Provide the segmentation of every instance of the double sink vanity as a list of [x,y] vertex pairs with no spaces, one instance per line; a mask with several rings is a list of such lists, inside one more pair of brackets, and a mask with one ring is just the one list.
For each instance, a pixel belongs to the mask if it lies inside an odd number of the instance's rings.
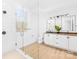
[[46,32],[44,35],[43,43],[49,46],[53,47],[64,50],[69,51],[75,53],[77,52],[77,33],[75,32],[58,32],[60,33],[54,32]]

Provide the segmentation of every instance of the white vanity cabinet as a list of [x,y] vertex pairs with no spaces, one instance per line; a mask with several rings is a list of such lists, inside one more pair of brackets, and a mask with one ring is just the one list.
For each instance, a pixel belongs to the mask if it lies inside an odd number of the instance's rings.
[[51,34],[46,34],[44,38],[44,43],[58,48],[68,49],[68,43],[67,36],[63,35]]
[[66,35],[57,35],[56,44],[57,47],[59,48],[68,49],[68,40]]
[[76,52],[77,50],[77,37],[75,36],[66,35],[58,34],[45,34],[44,39],[44,43],[53,47],[64,49],[69,51]]
[[75,52],[77,52],[77,37],[75,36],[69,36],[69,50]]
[[45,34],[44,39],[44,43],[52,46],[56,46],[56,35],[50,34]]

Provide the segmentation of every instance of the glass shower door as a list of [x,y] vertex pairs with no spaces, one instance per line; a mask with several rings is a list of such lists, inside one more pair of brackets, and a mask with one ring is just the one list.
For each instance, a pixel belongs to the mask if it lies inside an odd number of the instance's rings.
[[38,48],[39,50],[38,46],[39,47],[37,42],[38,40],[38,1],[36,0],[26,0],[26,6],[24,9],[25,4],[24,6],[22,5],[21,7],[21,5],[17,7],[16,12],[16,25],[17,39],[17,44],[16,42],[17,48],[20,48],[21,50],[22,52],[23,50],[24,54],[29,56],[35,59],[38,59],[39,54],[38,56]]

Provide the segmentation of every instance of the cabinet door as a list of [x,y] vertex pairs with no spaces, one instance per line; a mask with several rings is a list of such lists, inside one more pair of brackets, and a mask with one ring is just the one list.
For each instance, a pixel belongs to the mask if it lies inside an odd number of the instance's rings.
[[77,50],[77,37],[73,36],[69,36],[69,50],[76,52]]
[[44,39],[44,43],[49,45],[54,46],[56,45],[56,35],[50,34],[46,34]]
[[3,31],[1,32],[6,34],[2,34],[2,51],[3,53],[7,53],[7,52],[12,50],[16,48],[15,46],[16,38],[16,26],[15,28],[16,24],[15,19],[15,14],[13,12],[15,11],[14,8],[11,8],[14,6],[10,5],[9,6],[9,2],[7,5],[7,2],[3,1],[3,5],[1,6],[3,6],[3,10],[7,11],[6,12],[6,14],[3,13],[2,16],[3,20],[2,21],[2,29]]
[[56,41],[56,46],[59,48],[68,49],[68,40],[66,35],[58,35]]

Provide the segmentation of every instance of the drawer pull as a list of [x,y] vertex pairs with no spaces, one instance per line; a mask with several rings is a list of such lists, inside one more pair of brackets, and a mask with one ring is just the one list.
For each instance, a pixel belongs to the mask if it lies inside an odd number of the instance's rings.
[[58,42],[55,43],[58,44]]
[[56,39],[58,39],[57,37]]
[[69,39],[69,37],[66,38]]

